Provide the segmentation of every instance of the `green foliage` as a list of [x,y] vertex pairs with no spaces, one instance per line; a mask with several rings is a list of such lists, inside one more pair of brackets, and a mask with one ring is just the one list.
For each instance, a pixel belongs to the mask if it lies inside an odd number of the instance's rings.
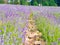
[[14,0],[14,4],[19,4],[18,0]]
[[2,35],[4,34],[4,31],[3,26],[0,26],[0,32],[1,30],[0,35]]
[[27,1],[23,0],[19,1],[21,2],[21,5],[28,5]]
[[57,5],[54,0],[44,0],[46,1],[42,1],[42,5],[45,6],[57,6]]
[[33,18],[33,13],[31,13],[29,17],[30,19]]
[[35,1],[33,5],[38,6],[38,3]]
[[14,29],[14,25],[13,25],[9,22],[5,25],[6,27],[6,31],[9,32],[13,32],[15,28]]
[[38,6],[38,4],[37,0],[33,0],[29,3],[31,3],[31,5]]
[[58,41],[58,38],[60,38],[59,33],[60,35],[59,31],[60,33],[59,29],[60,31],[60,28],[58,26],[52,25],[50,24],[46,18],[42,17],[41,17],[37,19],[36,20],[36,24],[39,31],[42,32],[44,40],[46,40],[47,44],[47,45],[51,45],[52,42],[56,42],[56,43],[60,44]]
[[31,5],[37,6],[38,4],[38,2],[36,0],[32,0],[31,4],[32,3]]
[[[39,6],[37,5],[42,4],[42,6],[57,6],[57,3],[56,5],[55,0],[32,0],[31,2],[27,2],[27,0],[14,0],[14,3],[13,0],[10,0],[10,3],[8,4],[17,4],[26,5],[30,5]],[[3,2],[4,4],[4,0],[0,0],[1,5]]]
[[10,0],[11,1],[7,3],[9,4],[13,4],[13,0]]
[[3,4],[4,2],[4,0],[0,0],[0,4]]
[[57,6],[57,5],[54,0],[50,0],[49,2],[49,6]]
[[[17,40],[15,42],[16,45],[20,45],[20,43],[22,43],[22,38],[20,38],[18,37],[18,31],[17,28],[12,24],[10,22],[7,22],[7,23],[0,25],[0,35],[3,35],[4,36],[4,43],[5,45],[9,45],[9,44],[12,45],[14,43],[14,37]],[[20,35],[22,35],[20,34]],[[20,32],[19,32],[20,33]]]
[[60,17],[60,13],[53,13],[53,15],[57,18],[59,18]]
[[41,4],[44,6],[49,6],[49,5],[48,1],[46,1]]

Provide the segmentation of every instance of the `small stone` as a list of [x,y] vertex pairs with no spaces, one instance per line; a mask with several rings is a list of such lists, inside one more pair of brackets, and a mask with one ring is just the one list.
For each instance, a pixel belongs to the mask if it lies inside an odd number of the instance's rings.
[[34,43],[35,45],[40,44],[41,44],[41,41],[35,41]]

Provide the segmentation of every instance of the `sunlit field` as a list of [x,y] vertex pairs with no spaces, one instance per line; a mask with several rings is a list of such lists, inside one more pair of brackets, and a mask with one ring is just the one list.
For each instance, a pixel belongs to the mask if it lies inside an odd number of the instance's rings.
[[36,6],[25,6],[19,5],[21,6],[17,5],[0,5],[0,45],[60,45],[60,7],[55,7],[41,6],[42,7],[38,6],[40,7]]

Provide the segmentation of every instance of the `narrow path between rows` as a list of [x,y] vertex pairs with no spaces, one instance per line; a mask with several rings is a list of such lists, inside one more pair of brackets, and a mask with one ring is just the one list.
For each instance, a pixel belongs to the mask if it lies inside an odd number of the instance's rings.
[[42,33],[38,31],[36,27],[35,22],[32,17],[29,17],[28,22],[28,30],[26,30],[25,40],[24,45],[46,45],[45,41],[42,39]]

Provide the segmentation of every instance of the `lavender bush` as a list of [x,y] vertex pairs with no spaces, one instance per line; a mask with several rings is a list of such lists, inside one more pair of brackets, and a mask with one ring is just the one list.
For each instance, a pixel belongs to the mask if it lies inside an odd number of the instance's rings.
[[[14,5],[14,7],[6,5],[7,6],[3,5],[4,6],[0,5],[0,45],[23,45],[24,41],[25,30],[28,28],[26,26],[28,22],[27,21],[29,14],[28,16],[29,12],[25,12],[25,8],[24,10],[22,6],[20,10],[20,8],[17,9]],[[27,15],[25,14],[28,13]],[[18,6],[17,5],[17,7],[18,7]],[[11,9],[11,7],[12,7],[12,8]],[[23,10],[22,11],[22,9],[23,9]],[[26,16],[27,16],[27,17],[26,18]]]
[[[43,36],[43,39],[46,41],[47,45],[60,45],[60,40],[59,42],[60,34],[60,29],[59,24],[60,24],[58,20],[59,20],[60,16],[59,18],[59,13],[52,12],[54,13],[49,12],[48,15],[41,15],[41,14],[37,16],[35,14],[35,17],[38,17],[36,19],[34,18],[36,22],[37,27],[39,32],[42,32]],[[50,13],[51,13],[51,14],[50,15]],[[46,16],[47,16],[47,17],[46,18]]]
[[28,19],[31,12],[33,13],[34,19],[36,22],[35,22],[37,26],[37,28],[41,33],[42,31],[43,37],[42,38],[46,41],[47,45],[60,45],[60,15],[59,17],[60,13],[60,9],[59,11],[60,7],[44,7],[40,6],[42,7],[32,6],[25,6],[19,5],[21,6],[17,5],[8,5],[4,4],[6,5],[0,5],[0,45],[23,45],[22,42],[23,44],[25,39],[24,38],[26,32],[25,32],[27,29]]

